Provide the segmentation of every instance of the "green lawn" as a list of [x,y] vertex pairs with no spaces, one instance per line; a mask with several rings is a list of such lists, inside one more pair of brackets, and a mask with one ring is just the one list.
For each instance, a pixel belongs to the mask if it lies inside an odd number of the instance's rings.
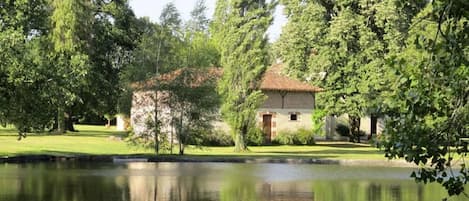
[[249,147],[250,152],[240,153],[233,153],[233,147],[205,147],[201,149],[191,148],[187,151],[192,155],[217,156],[258,156],[267,157],[302,158],[306,157],[310,158],[327,159],[381,159],[386,160],[384,157],[384,153],[375,148],[368,145],[360,144],[353,144],[346,142],[319,142],[314,146],[255,146]]
[[[36,134],[29,134],[28,137],[19,141],[14,128],[4,128],[0,127],[0,156],[29,155],[45,154],[56,155],[72,155],[81,154],[104,155],[146,154],[152,154],[152,150],[145,150],[129,146],[123,141],[116,140],[117,137],[125,138],[126,133],[114,131],[114,127],[108,128],[101,126],[97,126],[77,125],[76,127],[80,132],[74,133],[70,132],[64,135]],[[386,160],[383,153],[375,148],[368,145],[360,144],[353,144],[345,142],[320,142],[314,146],[268,146],[250,147],[250,152],[240,153],[233,153],[233,147],[206,147],[198,148],[191,146],[186,148],[186,155],[192,155],[214,157],[265,157],[288,158],[307,158],[330,159],[367,159]],[[178,153],[175,149],[174,153]]]
[[15,128],[4,128],[0,127],[0,156],[48,154],[53,155],[65,155],[88,154],[98,155],[119,154],[141,154],[150,153],[152,152],[133,147],[129,147],[125,142],[119,141],[111,136],[122,137],[126,135],[124,132],[116,132],[114,128],[106,128],[103,126],[97,126],[77,125],[76,128],[80,132],[69,132],[63,135],[39,134],[30,134],[25,138],[18,141],[18,136],[14,129]]

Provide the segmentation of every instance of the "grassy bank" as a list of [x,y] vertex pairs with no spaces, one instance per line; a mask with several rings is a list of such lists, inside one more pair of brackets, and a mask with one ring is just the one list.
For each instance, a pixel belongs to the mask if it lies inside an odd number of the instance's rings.
[[123,138],[126,134],[123,132],[116,132],[114,128],[106,128],[103,126],[97,126],[77,125],[76,128],[80,132],[69,132],[63,135],[39,134],[30,134],[25,138],[18,141],[18,136],[14,128],[4,128],[0,127],[0,155],[3,156],[26,155],[38,155],[42,154],[55,155],[65,155],[88,154],[98,155],[119,154],[137,154],[152,153],[148,150],[138,149],[134,147],[130,147],[124,142],[118,140],[119,136]]
[[[80,132],[73,133],[71,132],[64,135],[36,134],[30,134],[27,138],[17,141],[18,137],[14,129],[10,127],[6,128],[0,127],[0,156],[33,155],[42,155],[42,154],[66,156],[87,154],[92,155],[102,155],[153,154],[152,150],[146,150],[139,148],[129,146],[122,140],[127,134],[123,132],[117,132],[113,127],[109,128],[102,126],[97,126],[77,125],[76,127]],[[352,144],[344,142],[320,142],[314,146],[266,146],[250,147],[250,151],[243,153],[233,153],[233,147],[207,147],[197,148],[190,145],[186,150],[186,155],[194,155],[202,157],[263,157],[286,158],[306,158],[329,159],[362,159],[385,160],[382,152],[371,146],[362,144]],[[178,153],[175,149],[174,153]]]

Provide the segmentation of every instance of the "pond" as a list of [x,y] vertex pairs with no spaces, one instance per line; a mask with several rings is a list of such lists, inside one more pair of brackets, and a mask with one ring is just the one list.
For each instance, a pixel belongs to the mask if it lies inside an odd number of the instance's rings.
[[[333,165],[260,164],[206,163],[107,163],[55,162],[48,163],[0,164],[0,201],[92,201],[96,200],[125,201],[210,201],[214,200],[235,201],[267,200],[272,201],[301,201],[305,200],[324,201],[421,201],[440,200],[446,196],[444,189],[437,185],[417,185],[409,177],[412,170],[408,168],[352,167]],[[468,200],[464,196],[449,200]]]

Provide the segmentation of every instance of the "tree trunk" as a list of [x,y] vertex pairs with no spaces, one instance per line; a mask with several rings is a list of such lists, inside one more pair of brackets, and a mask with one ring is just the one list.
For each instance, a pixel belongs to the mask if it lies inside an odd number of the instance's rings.
[[174,120],[171,120],[171,131],[170,136],[171,134],[170,139],[171,137],[170,142],[170,154],[173,154],[174,140],[173,142],[174,138],[174,126],[172,121]]
[[[173,114],[174,116],[173,108],[171,104],[171,101],[167,101],[169,102],[168,105],[170,112],[170,129],[171,127],[170,134],[170,152],[171,156],[173,154],[174,140],[174,132],[175,128],[174,119]],[[172,96],[170,93],[169,97],[170,95],[169,99],[172,100]]]
[[181,142],[179,142],[179,155],[184,155],[184,144]]
[[360,117],[353,116],[349,116],[350,129],[351,141],[360,143]]
[[247,132],[242,132],[247,129],[241,129],[235,133],[235,140],[234,138],[235,144],[235,152],[243,152],[248,150],[247,147],[245,137]]
[[155,150],[155,154],[158,155],[159,153],[159,136],[158,138],[159,133],[158,110],[158,91],[155,85],[154,96],[154,132],[154,140],[155,144],[154,148]]
[[370,119],[371,123],[370,134],[368,138],[368,140],[371,140],[373,138],[373,134],[377,134],[377,122],[378,118],[377,115],[372,114],[370,118],[371,120]]
[[59,106],[57,112],[57,128],[56,132],[57,134],[61,134],[65,133],[65,111],[64,106]]
[[65,129],[72,132],[76,132],[75,128],[74,127],[72,116],[72,114],[73,113],[69,112],[65,114]]
[[180,114],[179,122],[180,120],[179,127],[179,154],[182,155],[184,154],[184,144],[185,140],[184,136],[185,134],[183,132],[184,129],[183,124],[183,118],[184,108],[183,106]]

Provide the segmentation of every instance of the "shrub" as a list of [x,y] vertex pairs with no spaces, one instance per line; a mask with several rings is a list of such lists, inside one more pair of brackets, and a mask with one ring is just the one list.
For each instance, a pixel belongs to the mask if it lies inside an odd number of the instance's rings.
[[349,125],[341,123],[339,123],[338,125],[337,123],[336,130],[339,134],[339,135],[349,137],[350,128]]
[[273,139],[273,143],[275,144],[286,145],[294,145],[296,140],[295,133],[289,130],[281,130],[283,131],[279,131],[278,135]]
[[162,153],[169,153],[170,149],[170,143],[167,135],[163,133],[161,133],[159,129],[159,125],[155,126],[150,117],[149,115],[146,120],[146,128],[144,133],[138,134],[135,133],[131,127],[128,135],[124,140],[128,145],[148,149],[154,149],[155,145],[155,139],[154,135],[155,131],[159,136],[158,138],[159,152]]
[[328,113],[324,110],[320,109],[314,109],[312,115],[312,122],[313,126],[312,131],[315,135],[320,136],[325,136],[324,125],[325,127],[325,118],[327,114]]
[[202,145],[207,146],[230,146],[234,145],[233,139],[232,138],[230,134],[221,130],[214,130],[201,137],[202,141]]
[[312,131],[302,128],[298,130],[297,133],[298,140],[301,145],[314,145],[315,143],[314,137],[314,133]]
[[[347,137],[350,137],[350,126],[347,124],[345,124],[339,123],[336,128],[336,130],[339,134],[339,135]],[[364,136],[367,134],[364,131],[360,130],[359,132],[359,136]]]
[[263,131],[259,128],[256,127],[249,130],[249,132],[247,136],[247,144],[252,146],[253,145],[258,146],[256,145],[261,145],[265,143],[265,135]]
[[312,131],[302,128],[296,131],[286,130],[284,130],[280,131],[278,135],[274,138],[273,142],[274,144],[287,145],[311,145],[315,144],[314,137],[314,135]]

